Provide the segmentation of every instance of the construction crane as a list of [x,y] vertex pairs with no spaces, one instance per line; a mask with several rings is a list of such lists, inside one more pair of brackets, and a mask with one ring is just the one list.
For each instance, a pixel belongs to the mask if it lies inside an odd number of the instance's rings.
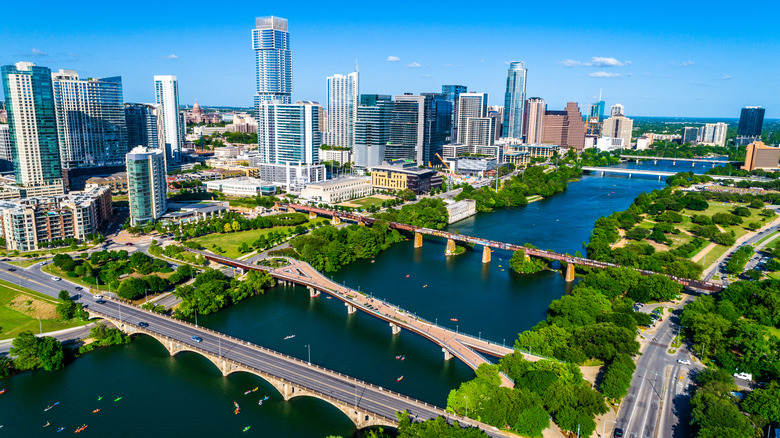
[[439,153],[435,153],[436,157],[438,157],[443,164],[448,170],[449,172],[454,173],[453,169],[449,166],[447,162],[443,159]]

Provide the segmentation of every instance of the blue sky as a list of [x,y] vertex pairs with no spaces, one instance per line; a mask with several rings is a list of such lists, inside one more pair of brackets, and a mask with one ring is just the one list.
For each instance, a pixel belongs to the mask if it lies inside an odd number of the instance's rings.
[[772,1],[761,7],[740,7],[737,3],[665,1],[645,2],[620,1],[476,2],[433,2],[400,0],[393,2],[274,2],[242,1],[181,3],[143,0],[127,2],[75,3],[49,2],[6,2],[0,9],[0,65],[29,60],[53,69],[77,69],[82,77],[123,76],[125,101],[153,101],[153,74],[177,74],[182,104],[222,105],[251,106],[254,92],[254,57],[250,38],[255,16],[277,15],[288,19],[293,53],[293,99],[325,101],[325,76],[353,71],[356,58],[361,72],[361,93],[399,94],[439,91],[442,84],[466,84],[470,91],[489,92],[491,104],[502,104],[508,60],[523,60],[528,68],[528,96],[544,97],[550,109],[562,109],[568,100],[579,102],[583,113],[602,89],[607,106],[621,102],[630,116],[738,117],[741,106],[758,104],[767,108],[766,118],[780,118],[780,87],[777,82],[780,65],[780,32],[760,18],[777,16],[780,6]]

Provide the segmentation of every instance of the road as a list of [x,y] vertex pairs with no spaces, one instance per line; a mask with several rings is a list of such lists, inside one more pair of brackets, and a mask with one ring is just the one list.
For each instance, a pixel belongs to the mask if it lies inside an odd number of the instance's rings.
[[[671,437],[680,438],[690,436],[688,413],[688,403],[693,391],[691,375],[704,367],[692,361],[692,365],[678,364],[677,359],[693,359],[685,344],[676,349],[675,354],[669,354],[670,345],[679,329],[678,316],[674,315],[658,323],[655,332],[647,335],[646,345],[639,360],[627,395],[621,404],[615,427],[624,429],[624,437],[633,438]],[[683,305],[693,301],[693,297],[687,296],[681,303],[671,307],[679,310]]]
[[[718,259],[718,262],[708,271],[704,277],[705,281],[710,281],[714,276],[719,275],[719,270],[721,266],[725,265],[725,260],[730,257],[737,249],[743,245],[749,245],[754,246],[758,241],[771,234],[780,230],[780,222],[767,228],[763,228],[759,231],[743,241],[739,241]],[[780,207],[774,206],[770,206],[766,208],[771,208],[780,214]],[[748,269],[755,267],[756,261],[751,265]],[[728,285],[728,279],[724,280],[724,285]]]

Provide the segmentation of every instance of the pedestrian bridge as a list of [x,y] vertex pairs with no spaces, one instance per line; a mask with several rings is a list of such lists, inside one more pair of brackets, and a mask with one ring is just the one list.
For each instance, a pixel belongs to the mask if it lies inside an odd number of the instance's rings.
[[653,160],[656,164],[658,160],[668,161],[672,161],[675,166],[677,161],[696,163],[707,163],[712,164],[713,167],[718,164],[739,164],[743,162],[739,161],[701,158],[690,158],[668,157],[648,156],[620,154],[620,158],[639,161],[640,160]]

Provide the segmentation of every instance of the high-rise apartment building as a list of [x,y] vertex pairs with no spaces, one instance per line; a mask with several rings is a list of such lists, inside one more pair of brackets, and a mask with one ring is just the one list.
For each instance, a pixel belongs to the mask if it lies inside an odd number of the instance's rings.
[[52,74],[52,80],[61,164],[63,169],[93,168],[115,166],[123,166],[128,149],[127,134],[123,105],[123,97],[121,77],[117,77],[80,79],[76,70],[61,70]]
[[698,141],[700,133],[700,128],[696,127],[684,127],[682,135],[682,141],[681,139],[682,144],[690,143],[694,143]]
[[539,144],[543,142],[544,124],[544,119],[546,108],[546,103],[543,98],[533,97],[527,100],[525,114],[526,115],[524,131],[525,135],[525,142],[529,144]]
[[624,108],[622,104],[617,104],[612,107],[610,112],[611,116],[604,121],[601,131],[601,137],[623,138],[623,148],[629,148],[631,144],[633,125],[633,120],[624,116]]
[[424,100],[424,131],[422,147],[417,150],[417,162],[418,166],[429,166],[442,164],[437,155],[441,156],[443,150],[443,146],[449,142],[451,133],[452,109],[452,103],[447,100],[445,94],[435,93],[422,93]]
[[503,129],[503,133],[502,137],[522,139],[524,137],[523,126],[525,118],[526,87],[527,73],[524,62],[511,62],[508,69],[505,97]]
[[257,107],[258,137],[260,158],[263,163],[276,164],[316,164],[319,160],[318,152],[322,142],[322,132],[320,131],[322,111],[321,105],[317,102],[305,101],[299,101],[293,104],[263,102]]
[[467,87],[462,85],[442,85],[442,94],[444,94],[447,100],[451,102],[453,106],[452,119],[452,132],[450,137],[454,142],[457,138],[458,120],[458,116],[459,94],[467,92]]
[[416,96],[409,93],[396,96],[390,124],[390,140],[385,151],[385,160],[399,159],[416,160],[418,152],[423,146],[425,127],[425,114],[424,110],[425,96]]
[[138,146],[142,146],[153,149],[164,149],[164,129],[163,124],[162,109],[160,105],[140,103],[125,103],[124,108],[125,119],[128,135],[128,144],[130,149]]
[[286,19],[272,16],[256,17],[256,28],[252,30],[253,49],[255,50],[256,82],[255,106],[262,102],[272,102],[286,104],[291,104],[292,80],[292,59],[290,47],[290,38],[288,30],[288,23]]
[[699,142],[709,144],[720,146],[725,146],[728,127],[727,123],[719,122],[717,123],[707,123],[700,129],[699,138]]
[[569,102],[563,111],[545,111],[543,142],[557,145],[564,147],[572,148],[578,151],[583,151],[585,144],[585,125],[577,103],[573,102]]
[[181,161],[182,150],[185,134],[184,115],[180,113],[178,85],[177,77],[170,75],[154,75],[155,87],[156,103],[161,106],[163,133],[165,151],[168,164],[173,163],[177,163]]
[[327,132],[324,142],[330,146],[353,147],[354,137],[354,127],[357,116],[357,110],[359,103],[359,74],[357,70],[347,75],[338,74],[327,77],[327,103],[328,107]]
[[739,147],[760,139],[763,126],[763,121],[765,113],[765,109],[759,106],[751,106],[742,108],[735,142]]
[[494,128],[494,139],[500,139],[503,131],[503,113],[504,115],[503,107],[499,106],[494,107],[489,107],[488,115],[487,116],[492,119],[492,123]]
[[354,139],[354,162],[356,167],[365,169],[374,166],[381,165],[384,159],[387,145],[390,140],[390,127],[394,104],[390,95],[363,94],[360,98],[355,126]]
[[167,208],[167,190],[165,160],[163,151],[159,149],[152,149],[139,146],[132,149],[126,156],[126,166],[128,182],[128,195],[131,224],[136,225],[155,221],[163,215]]
[[10,136],[9,125],[5,124],[0,124],[0,172],[4,172],[13,170],[13,157]]
[[[468,124],[467,120],[470,118],[482,118],[487,117],[488,93],[462,93],[459,95],[458,112],[458,126],[466,128]],[[465,144],[466,133],[466,129],[459,129],[457,143]],[[506,108],[503,110],[506,112]]]
[[20,62],[14,65],[7,65],[0,68],[4,86],[5,103],[8,113],[9,129],[16,182],[24,188],[26,196],[61,194],[64,190],[57,133],[55,105],[52,87],[51,70],[28,62]]
[[495,141],[495,119],[490,117],[482,117],[480,118],[470,118],[466,119],[466,125],[463,131],[463,143],[468,146],[492,146]]

